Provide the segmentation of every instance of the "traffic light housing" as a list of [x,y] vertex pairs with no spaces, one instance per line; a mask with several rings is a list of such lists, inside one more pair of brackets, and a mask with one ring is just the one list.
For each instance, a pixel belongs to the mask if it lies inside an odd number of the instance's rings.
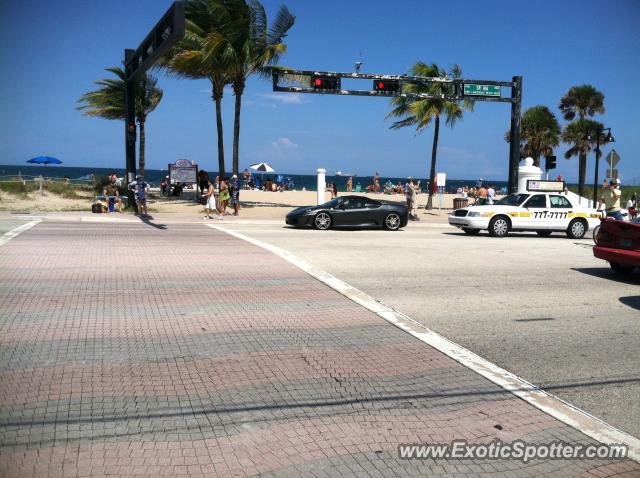
[[318,90],[336,90],[340,89],[340,78],[336,77],[315,75],[311,77],[311,85],[313,89]]
[[384,93],[394,93],[398,92],[400,88],[400,84],[398,80],[392,79],[375,79],[373,83],[373,90],[377,92]]
[[545,168],[548,171],[554,169],[556,169],[556,156],[554,155],[548,155],[544,157],[546,161]]

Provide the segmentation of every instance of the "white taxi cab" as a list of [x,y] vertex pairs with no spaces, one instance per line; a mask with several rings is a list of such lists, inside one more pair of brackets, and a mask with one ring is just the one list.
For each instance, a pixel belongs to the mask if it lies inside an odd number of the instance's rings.
[[487,230],[492,237],[504,237],[511,231],[533,231],[542,236],[548,236],[554,231],[566,233],[569,238],[578,239],[582,238],[588,230],[596,227],[600,222],[601,214],[594,209],[575,206],[565,195],[558,193],[530,192],[511,194],[490,205],[471,206],[455,210],[448,216],[449,224],[460,228],[466,233],[472,235],[478,234],[482,230]]

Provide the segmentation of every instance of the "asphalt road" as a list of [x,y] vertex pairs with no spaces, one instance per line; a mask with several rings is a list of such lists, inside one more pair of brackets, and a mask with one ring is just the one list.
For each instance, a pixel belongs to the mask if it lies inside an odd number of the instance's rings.
[[404,231],[390,232],[377,230],[335,231],[296,230],[277,225],[224,223],[225,226],[288,250],[414,318],[439,333],[493,362],[636,437],[640,436],[640,275],[637,271],[630,279],[621,279],[610,272],[607,263],[593,257],[591,239],[571,240],[561,233],[544,239],[534,234],[513,234],[503,239],[490,238],[486,233],[471,237],[446,226],[412,223]]

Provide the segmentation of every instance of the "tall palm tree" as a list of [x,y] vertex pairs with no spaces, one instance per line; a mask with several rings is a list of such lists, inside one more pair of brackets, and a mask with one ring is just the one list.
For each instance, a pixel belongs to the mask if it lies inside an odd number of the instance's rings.
[[280,7],[271,26],[269,28],[266,12],[259,0],[212,0],[211,4],[216,9],[219,27],[217,33],[211,36],[212,55],[221,59],[231,83],[235,97],[233,147],[233,172],[237,175],[239,168],[239,153],[240,121],[242,98],[248,77],[255,73],[268,78],[270,71],[267,67],[275,64],[286,51],[288,47],[282,42],[295,22],[295,18],[285,6]]
[[[100,88],[82,95],[78,101],[81,105],[76,108],[85,116],[98,117],[111,120],[126,120],[125,71],[119,67],[112,67],[105,70],[115,75],[116,79],[103,79],[95,82]],[[145,125],[148,114],[155,110],[163,96],[163,91],[157,85],[157,78],[149,74],[145,74],[135,83],[135,115],[140,133],[139,156],[139,168],[140,174],[144,174],[145,164],[145,154],[146,140]]]
[[[559,145],[561,130],[559,123],[554,114],[550,111],[548,107],[539,105],[530,108],[523,113],[521,123],[521,135],[520,152],[521,156],[534,158],[534,166],[540,166],[540,156],[552,154],[554,148]],[[505,136],[506,141],[510,142],[510,132],[507,132]]]
[[[586,119],[579,119],[568,124],[561,135],[564,142],[572,145],[565,153],[565,158],[569,159],[574,156],[582,157],[586,158],[589,153],[596,146],[596,132],[601,131],[599,142],[601,146],[608,142],[606,135],[602,133],[603,124],[594,120]],[[579,195],[583,198],[584,177],[582,177],[579,187]],[[600,149],[597,152],[597,160],[601,157],[602,153]]]
[[[434,122],[434,136],[432,148],[431,163],[429,176],[431,185],[435,184],[436,160],[441,116],[444,116],[446,125],[452,127],[462,118],[465,110],[473,111],[473,101],[452,101],[439,98],[419,98],[398,96],[390,101],[394,108],[385,118],[403,118],[390,125],[391,130],[409,126],[415,126],[417,132],[421,132]],[[430,65],[418,61],[410,70],[411,76],[452,78],[457,79],[462,77],[462,71],[458,65],[454,65],[449,72],[440,68],[434,63]],[[403,93],[415,94],[428,93],[441,95],[452,93],[452,83],[440,82],[427,85],[412,83],[406,84],[403,88]],[[434,189],[430,187],[427,205],[427,209],[432,209]]]
[[[573,121],[578,115],[578,121],[584,121],[587,116],[593,117],[597,113],[603,114],[605,112],[604,101],[604,95],[591,85],[573,86],[561,99],[559,107],[566,121]],[[587,123],[581,123],[582,126],[574,125],[568,135],[566,134],[568,129],[571,124],[566,126],[563,134],[563,138],[573,137],[576,141],[569,141],[572,146],[569,150],[575,150],[579,158],[579,196],[583,196],[586,174],[587,150],[580,145],[584,145],[584,140],[577,141],[573,134]],[[568,156],[565,154],[565,158],[570,158],[573,154]],[[563,140],[567,143],[567,138]],[[590,133],[595,133],[595,130]]]
[[218,160],[218,171],[221,176],[225,175],[225,161],[222,114],[222,109],[221,105],[225,86],[231,82],[224,63],[213,47],[220,31],[220,0],[187,0],[185,7],[185,36],[172,51],[158,62],[159,67],[180,78],[193,79],[206,79],[210,81],[212,93],[211,97],[215,104],[216,116]]

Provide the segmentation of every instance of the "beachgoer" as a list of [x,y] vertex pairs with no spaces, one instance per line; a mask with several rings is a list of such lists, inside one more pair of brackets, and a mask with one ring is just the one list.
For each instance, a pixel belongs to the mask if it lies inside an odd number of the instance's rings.
[[476,197],[478,204],[483,205],[487,203],[488,191],[484,184],[481,184],[479,188],[476,193]]
[[597,209],[600,209],[601,204],[605,203],[605,209],[606,217],[612,217],[617,220],[623,220],[623,218],[620,207],[621,191],[619,187],[620,183],[620,179],[612,179],[609,184],[609,187],[604,190],[600,199]]
[[231,204],[234,210],[234,216],[239,216],[239,202],[240,188],[238,184],[238,178],[236,174],[234,174],[229,184]]
[[380,179],[379,172],[376,172],[374,178],[374,182],[373,189],[374,193],[379,193],[380,191],[380,182],[379,184]]
[[104,192],[105,200],[110,207],[112,203],[114,208],[108,208],[108,210],[115,209],[117,206],[118,212],[123,213],[123,203],[120,197],[118,188],[117,184],[118,182],[117,177],[114,173],[109,177],[110,181],[105,188]]
[[217,210],[216,197],[214,193],[215,189],[213,182],[210,178],[208,181],[208,187],[207,192],[205,196],[206,197],[205,210],[206,216],[203,217],[211,220],[211,211]]
[[352,192],[353,188],[353,178],[351,177],[349,177],[347,181],[346,186],[347,192]]
[[218,208],[219,216],[221,220],[226,213],[226,209],[230,199],[229,188],[225,177],[220,179],[219,198],[218,202],[219,206]]
[[209,182],[209,179],[208,174],[205,170],[201,170],[198,174],[198,185],[200,189],[200,194],[204,194],[204,190],[207,186]]
[[638,214],[638,201],[637,194],[633,193],[631,197],[628,201],[626,207],[629,213],[629,219],[632,220],[636,218]]
[[412,201],[413,181],[412,177],[408,177],[404,189],[405,196],[407,209],[408,210],[410,219],[413,219],[412,214]]
[[495,190],[492,185],[489,185],[488,189],[487,190],[487,197],[488,203],[489,205],[493,205],[495,201],[495,194],[496,194]]
[[164,197],[167,192],[168,184],[168,176],[165,177],[167,178],[162,178],[160,183],[161,195]]
[[414,220],[420,220],[417,214],[418,200],[417,196],[419,189],[419,188],[414,185],[410,188],[410,192],[411,196],[410,195],[411,203],[411,216],[412,214]]
[[336,198],[338,196],[338,192],[337,183],[333,183],[332,186],[332,190],[333,198]]
[[143,175],[138,175],[135,181],[129,184],[129,189],[135,192],[136,203],[138,207],[138,214],[141,216],[148,216],[147,208],[147,204],[146,193],[149,188],[149,184],[144,181]]

